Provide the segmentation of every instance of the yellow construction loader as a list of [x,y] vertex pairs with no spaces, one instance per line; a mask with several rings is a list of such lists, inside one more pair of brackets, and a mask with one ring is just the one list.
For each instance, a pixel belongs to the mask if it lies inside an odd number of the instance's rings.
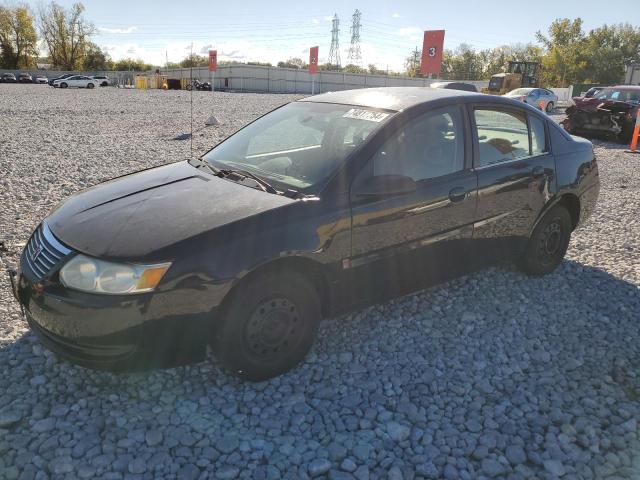
[[503,95],[508,92],[517,88],[538,87],[538,73],[540,65],[539,62],[513,61],[509,61],[507,71],[503,73],[494,74],[490,79],[489,86],[481,89],[482,93],[486,93],[496,95]]

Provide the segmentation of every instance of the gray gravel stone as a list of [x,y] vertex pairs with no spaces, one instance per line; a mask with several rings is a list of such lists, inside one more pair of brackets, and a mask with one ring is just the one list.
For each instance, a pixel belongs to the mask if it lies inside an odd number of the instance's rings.
[[565,475],[566,471],[564,465],[558,460],[549,459],[551,460],[545,460],[543,463],[545,470],[554,475],[558,477]]
[[491,458],[484,458],[481,463],[481,469],[483,473],[492,478],[506,474],[506,469],[504,465],[497,461]]
[[406,425],[401,424],[397,422],[389,422],[386,426],[386,430],[391,439],[397,442],[401,442],[409,438],[410,432],[411,432],[410,428]]
[[522,447],[517,445],[512,445],[507,447],[505,454],[506,457],[509,461],[514,466],[525,463],[527,459],[526,453]]
[[10,409],[0,410],[0,428],[6,428],[10,427],[19,422],[22,418],[22,414],[18,410]]
[[308,472],[311,477],[316,477],[322,475],[326,473],[330,470],[331,466],[331,462],[329,460],[322,458],[316,459],[311,462],[308,467]]

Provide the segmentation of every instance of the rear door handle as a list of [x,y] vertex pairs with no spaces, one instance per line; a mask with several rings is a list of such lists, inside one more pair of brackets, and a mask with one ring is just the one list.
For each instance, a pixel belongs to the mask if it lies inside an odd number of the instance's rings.
[[467,192],[465,188],[463,187],[456,187],[452,189],[451,189],[449,193],[449,197],[450,201],[455,203],[463,201],[466,197],[467,196]]
[[545,175],[545,169],[541,166],[535,166],[532,170],[532,174],[534,178],[537,178],[541,177]]

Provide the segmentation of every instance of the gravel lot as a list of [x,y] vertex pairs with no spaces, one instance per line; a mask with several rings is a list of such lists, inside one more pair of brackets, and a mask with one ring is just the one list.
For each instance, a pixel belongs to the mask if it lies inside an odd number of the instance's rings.
[[[591,220],[574,235],[566,260],[556,273],[541,279],[528,278],[509,266],[498,267],[323,323],[318,341],[307,361],[293,372],[262,384],[242,383],[219,370],[215,362],[136,375],[99,373],[61,362],[38,344],[22,319],[3,270],[0,287],[0,479],[91,478],[247,478],[264,479],[322,477],[333,479],[400,478],[640,478],[640,341],[640,156],[627,155],[619,145],[596,141],[602,184],[600,202]],[[45,86],[0,85],[0,263],[14,267],[29,233],[60,199],[82,188],[131,171],[187,158],[190,142],[171,139],[188,130],[189,95],[184,92],[117,90],[54,90]],[[256,116],[296,96],[194,92],[194,125],[198,128],[214,112],[222,124],[198,131],[193,148],[199,154]]]

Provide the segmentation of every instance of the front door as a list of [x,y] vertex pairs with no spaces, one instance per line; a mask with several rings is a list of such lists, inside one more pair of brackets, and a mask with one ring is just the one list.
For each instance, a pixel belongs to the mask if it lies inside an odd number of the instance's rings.
[[555,161],[548,147],[544,120],[538,115],[516,107],[512,108],[476,106],[471,117],[474,124],[475,150],[474,167],[478,176],[478,204],[474,232],[474,242],[485,259],[503,258],[507,255],[520,255],[524,251],[533,225],[544,206],[555,191]]
[[[440,278],[452,275],[463,262],[465,243],[471,239],[476,203],[477,178],[465,153],[465,115],[461,105],[428,111],[407,122],[394,133],[373,156],[358,175],[351,189],[352,219],[352,256],[342,267],[352,270],[354,287],[359,298],[370,297],[375,299],[413,289]],[[416,191],[380,198],[359,195],[359,186],[374,176],[402,176],[411,178],[416,184]]]

